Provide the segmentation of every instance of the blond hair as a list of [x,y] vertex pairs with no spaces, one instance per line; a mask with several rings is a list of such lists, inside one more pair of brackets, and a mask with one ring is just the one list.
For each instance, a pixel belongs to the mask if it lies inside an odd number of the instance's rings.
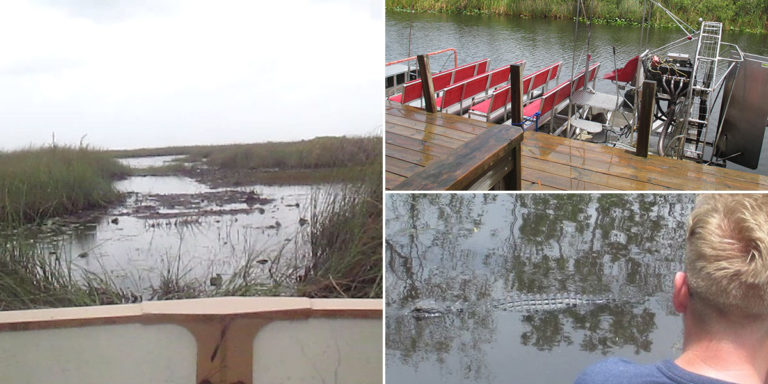
[[768,194],[703,194],[698,197],[693,211],[690,217],[687,239],[687,252],[685,264],[690,288],[694,294],[721,311],[737,315],[768,315]]

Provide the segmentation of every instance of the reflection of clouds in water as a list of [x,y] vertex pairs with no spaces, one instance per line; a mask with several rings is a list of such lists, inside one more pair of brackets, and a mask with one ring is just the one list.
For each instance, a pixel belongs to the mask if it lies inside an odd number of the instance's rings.
[[[70,228],[54,239],[41,242],[65,260],[71,259],[74,265],[100,275],[109,272],[116,286],[138,292],[145,291],[149,285],[156,285],[162,273],[179,273],[189,280],[206,281],[209,276],[220,274],[228,277],[250,257],[256,260],[267,260],[266,264],[253,264],[253,278],[267,281],[269,269],[277,254],[282,254],[285,267],[301,261],[308,252],[308,225],[300,225],[300,219],[308,216],[312,191],[327,188],[333,191],[336,186],[247,186],[275,201],[254,207],[265,209],[233,214],[194,214],[201,209],[247,208],[247,204],[224,204],[219,208],[214,200],[191,206],[157,207],[160,214],[175,212],[183,215],[142,218],[135,214],[124,214],[132,207],[151,204],[151,197],[135,193],[128,202],[131,207],[118,207],[97,222]],[[211,190],[189,179],[173,177],[142,178],[134,177],[124,181],[121,187],[130,190],[146,188],[156,191],[179,193],[199,192],[198,187],[213,192],[226,190]],[[199,199],[207,197],[198,194],[188,198]],[[183,204],[174,200],[173,204]]]
[[[668,280],[681,266],[680,250],[683,245],[687,216],[693,204],[693,196],[686,195],[499,195],[492,201],[483,201],[483,195],[394,195],[387,198],[387,304],[388,308],[387,345],[399,351],[396,365],[430,366],[431,359],[444,360],[459,359],[465,367],[484,367],[486,379],[494,377],[496,367],[487,367],[483,350],[501,348],[518,355],[529,348],[545,351],[567,349],[569,358],[588,359],[578,354],[615,354],[668,357],[674,337],[658,337],[675,331],[680,324],[667,320]],[[510,324],[497,322],[497,318],[510,319],[480,304],[511,292],[550,294],[568,292],[619,297],[618,303],[518,315],[520,326],[515,343],[500,346],[495,338]],[[406,315],[408,305],[425,296],[441,302],[451,302],[460,297],[470,309],[452,319],[417,324]],[[459,346],[434,345],[424,337],[429,332],[450,332],[446,322],[465,322],[447,342],[459,343],[465,339],[478,341],[479,356],[462,355]]]

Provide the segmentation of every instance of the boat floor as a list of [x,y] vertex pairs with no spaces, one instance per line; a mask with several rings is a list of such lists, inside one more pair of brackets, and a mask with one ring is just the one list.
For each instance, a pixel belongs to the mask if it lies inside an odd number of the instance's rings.
[[[525,131],[522,146],[522,190],[744,190],[768,190],[768,177],[735,170],[709,166],[689,161],[678,160],[651,155],[646,158],[635,156],[633,152],[618,148],[554,136],[541,132]],[[439,113],[430,114],[420,109],[393,104],[386,106],[386,185],[389,190],[411,174],[411,170],[421,168],[427,164],[416,164],[427,159],[442,158],[455,149],[451,144],[458,137],[477,134],[493,124],[458,116]],[[394,138],[406,135],[410,141],[421,143],[419,156],[405,158],[397,153],[409,150],[400,146]]]

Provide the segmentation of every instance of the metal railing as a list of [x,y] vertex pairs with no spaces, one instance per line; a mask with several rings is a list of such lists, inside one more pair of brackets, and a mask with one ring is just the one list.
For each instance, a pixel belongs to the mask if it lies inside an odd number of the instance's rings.
[[[457,63],[458,63],[457,56],[457,52],[455,48],[448,48],[426,54],[427,56],[431,56],[447,52],[453,52],[454,62],[454,68],[458,66]],[[385,66],[388,66],[400,63],[416,60],[418,56],[414,56],[406,58],[397,60],[385,63]]]

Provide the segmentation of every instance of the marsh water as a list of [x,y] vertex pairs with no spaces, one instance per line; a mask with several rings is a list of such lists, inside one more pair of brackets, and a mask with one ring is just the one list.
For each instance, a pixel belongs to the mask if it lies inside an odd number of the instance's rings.
[[[203,287],[208,285],[209,278],[220,274],[225,279],[248,263],[260,283],[269,284],[274,262],[282,262],[285,267],[300,260],[308,251],[308,221],[312,190],[323,186],[274,186],[260,185],[214,189],[184,176],[141,176],[115,182],[115,187],[127,197],[122,204],[85,218],[68,218],[30,233],[28,237],[46,252],[66,261],[75,267],[109,278],[117,287],[146,295],[165,277],[194,282]],[[120,160],[124,163],[135,168],[165,165],[176,158],[168,156]]]
[[[604,358],[617,355],[643,364],[674,357],[681,351],[682,325],[671,304],[672,277],[682,268],[686,222],[695,197],[685,194],[393,194],[386,196],[386,377],[388,383],[416,382],[423,383],[571,383],[585,366]],[[609,303],[505,310],[486,305],[510,297],[561,297],[565,294],[614,298]],[[461,310],[426,318],[414,317],[412,309],[425,301],[465,308]]]
[[[490,59],[490,70],[521,60],[526,60],[524,73],[528,73],[559,61],[563,61],[560,80],[583,69],[585,64],[583,58],[572,68],[573,57],[583,57],[586,46],[587,36],[585,24],[580,24],[577,32],[574,22],[561,20],[526,19],[503,16],[447,15],[387,11],[386,16],[386,60],[391,61],[446,48],[457,48],[459,65],[486,58]],[[620,68],[631,58],[650,48],[660,47],[685,36],[680,29],[664,28],[650,30],[647,44],[641,44],[641,28],[636,26],[603,25],[593,24],[590,33],[590,51],[593,61],[601,62],[600,77],[614,69],[614,64]],[[723,41],[739,45],[742,51],[768,57],[768,34],[756,34],[724,31]],[[729,163],[729,168],[768,175],[768,134],[763,141],[763,150],[758,169],[753,170]],[[444,53],[431,59],[430,68],[434,71],[453,67],[453,57]],[[607,81],[598,81],[596,89],[608,93],[616,93],[615,85]],[[692,43],[672,50],[672,52],[695,54],[695,47]],[[714,139],[714,130],[710,130],[710,140]],[[615,60],[613,54],[613,47],[617,49]]]

